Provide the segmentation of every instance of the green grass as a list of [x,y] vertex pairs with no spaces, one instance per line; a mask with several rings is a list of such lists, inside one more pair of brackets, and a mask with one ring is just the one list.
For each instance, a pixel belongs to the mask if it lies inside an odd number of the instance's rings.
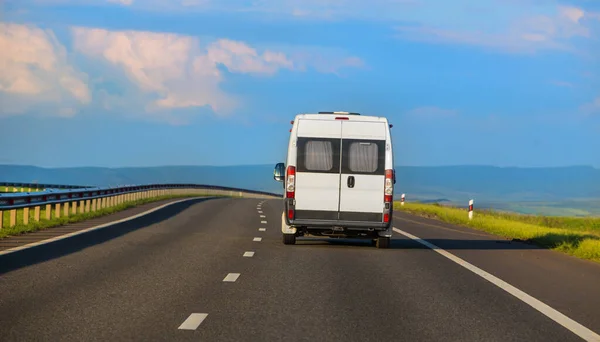
[[[10,187],[6,186],[0,186],[0,193],[14,193],[16,189],[16,192],[20,192],[21,190],[21,188]],[[24,188],[22,189],[26,192],[34,192],[43,191],[43,189],[31,188]]]
[[[72,223],[79,222],[93,218],[107,215],[143,204],[168,199],[196,197],[201,195],[195,195],[184,194],[180,195],[168,195],[150,198],[142,199],[135,201],[124,203],[116,206],[82,214],[71,214],[67,217],[62,216],[63,212],[61,206],[61,217],[55,218],[54,205],[51,208],[51,220],[46,220],[46,213],[45,206],[40,207],[40,222],[34,222],[34,212],[33,208],[29,210],[29,224],[23,225],[23,209],[17,210],[17,221],[15,226],[9,228],[9,222],[10,218],[9,211],[4,211],[3,216],[3,227],[0,231],[0,239],[10,236],[18,235]],[[209,195],[212,197],[218,197],[221,195]]]
[[468,210],[432,204],[407,203],[403,206],[396,202],[393,209],[404,211],[421,216],[436,219],[449,223],[468,227],[511,239],[519,239],[543,247],[555,250],[580,258],[600,262],[600,217],[563,217],[522,215],[511,213],[506,213],[489,210],[475,210],[473,220],[468,220]]

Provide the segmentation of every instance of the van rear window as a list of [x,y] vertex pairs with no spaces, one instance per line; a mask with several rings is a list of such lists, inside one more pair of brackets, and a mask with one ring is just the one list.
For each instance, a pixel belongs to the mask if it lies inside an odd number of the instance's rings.
[[309,171],[330,171],[333,167],[334,155],[332,141],[316,141],[312,140],[306,142],[304,153],[304,164],[305,168]]
[[372,173],[377,171],[379,162],[379,151],[377,144],[373,142],[351,142],[349,145],[347,160],[349,170],[354,173]]

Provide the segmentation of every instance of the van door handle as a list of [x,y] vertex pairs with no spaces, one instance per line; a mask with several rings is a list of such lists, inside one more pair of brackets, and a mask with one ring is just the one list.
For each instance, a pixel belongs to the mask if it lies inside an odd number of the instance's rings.
[[349,188],[353,188],[355,183],[355,179],[354,176],[349,176],[347,180],[347,184]]

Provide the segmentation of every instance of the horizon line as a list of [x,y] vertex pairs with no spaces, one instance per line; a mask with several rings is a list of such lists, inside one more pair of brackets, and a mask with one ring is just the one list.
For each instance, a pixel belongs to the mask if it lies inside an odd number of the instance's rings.
[[[8,166],[9,167],[29,167],[45,169],[69,169],[86,168],[109,169],[147,168],[181,167],[205,167],[216,168],[239,167],[272,166],[278,163],[262,163],[260,164],[231,164],[227,165],[191,164],[172,164],[136,166],[81,166],[42,166],[30,164],[0,164],[0,167]],[[505,166],[486,164],[453,164],[451,165],[395,165],[396,168],[447,168],[470,167],[483,167],[505,169],[547,169],[570,168],[582,167],[587,168],[591,168],[596,170],[600,170],[600,166],[576,164],[557,166]]]

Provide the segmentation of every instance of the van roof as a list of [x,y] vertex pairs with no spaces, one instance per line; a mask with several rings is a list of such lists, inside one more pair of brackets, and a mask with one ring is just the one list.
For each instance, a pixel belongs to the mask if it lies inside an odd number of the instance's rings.
[[329,121],[336,120],[337,117],[343,117],[347,118],[352,121],[365,121],[378,122],[376,121],[387,122],[388,121],[386,117],[373,116],[365,115],[361,115],[357,113],[341,112],[320,112],[318,113],[302,113],[296,115],[295,120],[300,119],[322,120]]

